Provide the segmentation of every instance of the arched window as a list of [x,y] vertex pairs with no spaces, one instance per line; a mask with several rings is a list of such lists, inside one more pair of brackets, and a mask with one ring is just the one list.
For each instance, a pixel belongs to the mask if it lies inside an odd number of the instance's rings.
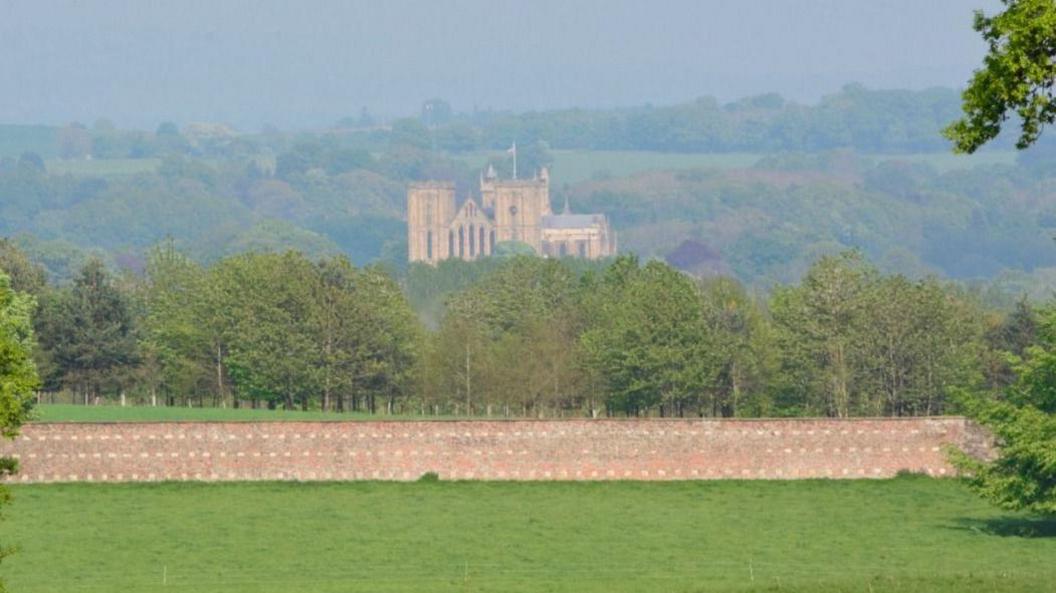
[[483,256],[485,253],[485,230],[483,226],[479,228],[479,239],[478,243],[480,252]]
[[582,241],[577,241],[577,246],[578,256],[582,258],[587,258],[587,245],[586,241]]
[[563,257],[567,256],[567,243],[563,242],[562,241],[559,245],[559,257]]
[[476,254],[475,228],[472,224],[469,227],[469,255],[472,259]]
[[460,225],[459,230],[459,238],[458,257],[463,258],[465,254],[465,234],[464,227]]
[[496,240],[496,235],[494,230],[493,230],[491,231],[490,232],[490,246],[489,253],[494,253],[495,246]]
[[433,248],[433,233],[431,230],[427,232],[427,260],[432,260],[434,251]]
[[453,257],[455,252],[454,239],[454,231],[449,229],[447,257]]

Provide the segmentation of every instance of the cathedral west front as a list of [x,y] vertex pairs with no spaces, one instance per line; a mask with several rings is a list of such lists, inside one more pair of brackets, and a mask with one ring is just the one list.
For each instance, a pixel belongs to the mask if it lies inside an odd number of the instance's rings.
[[616,238],[604,214],[572,214],[566,204],[563,212],[556,214],[551,210],[549,188],[549,171],[544,167],[531,179],[500,179],[490,166],[480,177],[479,203],[474,197],[468,197],[456,206],[455,184],[451,182],[433,181],[410,184],[408,192],[408,261],[434,264],[449,258],[471,260],[492,255],[499,243],[516,242],[530,246],[538,255],[546,257],[577,257],[593,259],[616,255]]

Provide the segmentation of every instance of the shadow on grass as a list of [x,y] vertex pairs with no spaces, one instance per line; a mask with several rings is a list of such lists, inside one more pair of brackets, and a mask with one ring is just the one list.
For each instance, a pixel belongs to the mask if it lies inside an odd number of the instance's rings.
[[1005,537],[1044,538],[1056,538],[1056,517],[1041,518],[1009,517],[1001,517],[987,520],[968,518],[958,519],[956,529],[970,531],[983,534]]

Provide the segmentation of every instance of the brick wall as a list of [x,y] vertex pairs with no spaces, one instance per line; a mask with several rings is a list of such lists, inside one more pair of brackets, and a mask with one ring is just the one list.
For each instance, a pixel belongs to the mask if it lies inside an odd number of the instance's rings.
[[943,447],[952,444],[985,455],[989,445],[985,433],[961,417],[909,419],[675,420],[439,421],[347,422],[44,423],[27,425],[16,440],[0,444],[0,454],[18,457],[22,469],[11,481],[36,482],[194,480],[413,480],[434,471],[443,479],[543,480],[658,480],[744,478],[765,479],[889,477],[904,469],[938,476],[952,474]]

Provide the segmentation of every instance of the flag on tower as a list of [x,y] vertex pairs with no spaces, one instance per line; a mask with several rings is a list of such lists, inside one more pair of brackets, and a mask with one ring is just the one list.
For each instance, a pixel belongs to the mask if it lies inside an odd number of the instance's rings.
[[515,181],[517,178],[517,152],[515,140],[507,151],[507,153],[513,155],[513,173],[512,177]]

